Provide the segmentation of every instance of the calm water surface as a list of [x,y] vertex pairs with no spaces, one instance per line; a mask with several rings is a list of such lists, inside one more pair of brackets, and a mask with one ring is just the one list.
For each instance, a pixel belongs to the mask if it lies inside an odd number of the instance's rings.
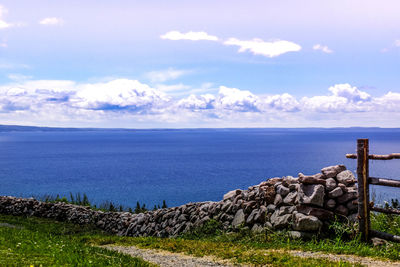
[[[345,158],[345,154],[355,152],[356,138],[370,138],[370,153],[381,153],[400,152],[400,129],[225,129],[221,130],[209,129],[207,130],[148,130],[132,131],[104,130],[98,131],[0,132],[0,194],[22,196],[57,194],[68,196],[71,191],[85,193],[96,203],[111,200],[124,205],[135,206],[137,200],[150,206],[166,200],[169,207],[195,201],[219,200],[226,191],[238,188],[246,188],[271,177],[291,175],[296,177],[299,172],[310,174],[318,173],[322,167],[337,164],[344,164],[354,172],[357,161]],[[400,178],[400,160],[392,161],[372,162],[370,174],[376,176]],[[380,189],[376,188],[375,193],[379,198],[388,197],[399,197],[400,191],[389,188]]]

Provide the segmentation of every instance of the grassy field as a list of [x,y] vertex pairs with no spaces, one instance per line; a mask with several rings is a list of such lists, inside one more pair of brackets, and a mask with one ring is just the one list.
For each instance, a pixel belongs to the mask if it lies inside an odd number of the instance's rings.
[[[211,221],[201,228],[177,238],[140,238],[113,236],[88,226],[81,226],[40,218],[30,218],[4,215],[0,215],[0,265],[45,266],[51,265],[68,266],[153,266],[140,259],[127,256],[98,247],[102,245],[134,245],[141,248],[161,249],[173,252],[180,252],[196,256],[202,256],[207,255],[230,260],[237,263],[244,263],[258,265],[287,266],[351,266],[351,264],[318,259],[306,259],[292,256],[284,251],[291,250],[320,251],[332,253],[376,257],[381,259],[400,260],[400,244],[390,244],[377,247],[359,242],[357,238],[351,240],[344,237],[352,231],[343,227],[338,227],[336,238],[328,239],[304,241],[291,239],[284,233],[269,232],[260,234],[254,234],[244,230],[232,233],[225,233],[221,231],[217,222]],[[397,235],[400,230],[398,217],[394,218],[381,214],[372,218],[374,229],[389,231]]]
[[138,258],[135,258],[104,249],[89,245],[85,240],[84,236],[97,236],[102,233],[93,229],[93,228],[63,223],[45,219],[19,217],[0,215],[0,266],[102,266],[154,266]]

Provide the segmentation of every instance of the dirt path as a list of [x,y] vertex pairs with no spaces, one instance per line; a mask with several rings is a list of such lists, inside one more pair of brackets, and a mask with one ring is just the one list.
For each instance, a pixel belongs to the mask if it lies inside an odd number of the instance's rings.
[[[105,248],[118,251],[133,256],[142,258],[147,261],[160,265],[162,267],[182,266],[187,267],[197,266],[201,267],[206,266],[245,266],[243,265],[236,265],[228,261],[219,260],[213,257],[202,257],[202,258],[190,256],[180,253],[173,253],[161,250],[141,249],[134,246],[102,246]],[[265,253],[272,252],[288,253],[294,256],[305,258],[321,258],[333,261],[345,261],[351,263],[356,263],[368,266],[391,267],[400,267],[400,262],[381,261],[370,258],[351,255],[346,255],[328,254],[320,252],[290,251],[282,250],[265,250]]]
[[212,257],[202,257],[202,258],[190,256],[180,253],[173,253],[161,250],[142,249],[132,246],[127,247],[123,246],[101,246],[111,250],[115,250],[122,253],[128,254],[135,257],[139,257],[149,262],[157,264],[162,267],[175,267],[179,266],[186,267],[206,267],[213,266],[230,267],[235,265],[226,261],[218,260]]

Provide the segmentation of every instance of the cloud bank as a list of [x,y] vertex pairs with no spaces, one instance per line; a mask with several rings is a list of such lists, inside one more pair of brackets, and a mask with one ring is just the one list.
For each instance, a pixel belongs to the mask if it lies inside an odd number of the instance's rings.
[[24,78],[0,87],[0,121],[5,124],[25,124],[56,126],[117,127],[251,127],[259,127],[354,126],[357,121],[357,126],[377,126],[376,122],[387,123],[381,126],[396,126],[399,119],[397,113],[400,109],[400,93],[389,92],[381,96],[375,97],[349,84],[339,84],[329,87],[326,95],[296,97],[287,93],[272,95],[257,95],[249,91],[220,85],[216,94],[193,94],[179,98],[174,97],[163,91],[136,80],[124,79],[117,79],[106,82],[92,83],[78,83],[66,80],[28,80]]

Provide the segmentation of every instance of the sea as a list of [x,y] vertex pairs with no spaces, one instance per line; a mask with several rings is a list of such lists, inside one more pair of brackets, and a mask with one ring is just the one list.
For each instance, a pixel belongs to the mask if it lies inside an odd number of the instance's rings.
[[[62,129],[40,128],[12,128],[2,127],[0,131],[0,195],[9,195],[25,197],[39,197],[47,195],[56,195],[69,197],[71,193],[85,193],[93,204],[100,204],[109,201],[128,207],[135,207],[137,202],[151,208],[155,205],[161,205],[164,199],[168,206],[175,206],[190,202],[221,200],[225,193],[234,189],[245,189],[273,177],[296,176],[300,173],[313,174],[320,172],[321,168],[332,165],[342,164],[355,173],[357,160],[345,158],[346,153],[355,153],[357,138],[369,138],[371,154],[382,154],[400,152],[400,129],[361,128],[252,129],[161,129],[139,130],[115,129]],[[400,179],[400,160],[370,161],[370,176]],[[400,197],[400,189],[376,187],[371,188],[371,196],[376,203]]]

